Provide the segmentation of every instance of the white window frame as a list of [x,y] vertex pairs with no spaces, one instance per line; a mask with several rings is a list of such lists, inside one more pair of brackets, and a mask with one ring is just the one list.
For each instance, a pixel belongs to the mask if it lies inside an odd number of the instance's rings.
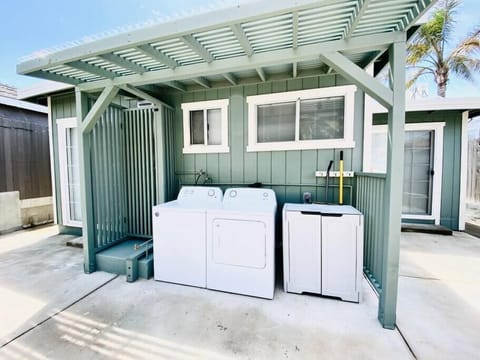
[[[443,143],[445,122],[428,122],[424,123],[410,123],[405,125],[405,131],[434,131],[434,152],[433,167],[434,173],[432,187],[432,215],[402,214],[402,219],[427,220],[431,221],[433,220],[436,225],[440,225],[441,203],[442,179],[443,149]],[[387,134],[388,129],[388,125],[372,125],[372,134]]]
[[68,179],[67,157],[66,142],[66,130],[72,128],[77,128],[77,118],[63,118],[61,119],[57,119],[57,131],[59,166],[59,175],[60,183],[61,201],[62,221],[63,225],[75,227],[82,227],[82,221],[74,220],[71,217],[69,202]]
[[[354,98],[356,87],[351,85],[343,86],[323,88],[286,92],[252,96],[247,96],[248,112],[248,141],[247,152],[292,150],[317,149],[348,148],[355,148],[355,143],[353,139],[354,131]],[[344,96],[344,133],[343,138],[339,139],[303,140],[299,140],[299,123],[300,111],[299,104],[300,100],[317,99]],[[257,141],[258,118],[257,109],[259,105],[276,104],[286,103],[287,102],[296,102],[295,137],[294,141],[259,143]]]
[[[184,143],[183,152],[184,154],[205,153],[229,153],[228,138],[228,113],[229,99],[221,99],[217,100],[184,103],[181,106],[183,113],[183,119]],[[190,133],[190,112],[202,110],[204,111],[204,134],[207,135],[207,121],[206,111],[213,109],[221,109],[221,145],[208,145],[205,140],[205,144],[191,144]]]

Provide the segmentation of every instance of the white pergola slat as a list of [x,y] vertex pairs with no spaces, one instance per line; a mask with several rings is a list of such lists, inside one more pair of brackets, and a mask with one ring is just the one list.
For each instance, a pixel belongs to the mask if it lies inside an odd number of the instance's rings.
[[[232,9],[222,9],[178,20],[154,25],[90,42],[27,58],[16,66],[18,73],[75,84],[90,83],[127,77],[131,79],[132,74],[142,76],[159,72],[157,76],[147,76],[158,83],[176,80],[171,78],[161,81],[161,72],[166,69],[188,68],[200,64],[213,64],[219,60],[250,58],[251,69],[263,68],[262,64],[254,64],[253,56],[283,50],[295,50],[312,45],[318,45],[319,55],[323,44],[341,40],[352,40],[368,35],[386,35],[407,29],[435,0],[399,0],[395,1],[373,0],[323,0],[319,1],[299,0],[293,4],[288,0],[279,0],[274,2],[265,1],[242,4]],[[373,47],[356,64],[362,67],[377,58],[379,52],[386,50],[381,47]],[[237,70],[233,67],[215,75],[234,74]],[[300,60],[284,62],[296,63],[294,69],[302,65]],[[67,71],[62,66],[69,70],[73,69],[81,72]],[[291,75],[298,75],[295,69]],[[192,74],[193,79],[199,77]]]

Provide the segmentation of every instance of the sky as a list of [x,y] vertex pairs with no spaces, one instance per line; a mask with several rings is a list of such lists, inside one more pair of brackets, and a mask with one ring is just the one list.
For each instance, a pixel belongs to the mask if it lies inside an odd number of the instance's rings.
[[[129,25],[134,25],[166,17],[175,17],[191,14],[197,10],[202,10],[247,2],[252,0],[218,0],[214,1],[196,0],[85,0],[75,2],[67,0],[49,0],[45,1],[29,0],[3,0],[0,6],[2,17],[0,24],[0,83],[5,83],[20,88],[30,86],[42,80],[16,74],[15,66],[20,58],[40,50],[50,48],[89,36]],[[457,38],[452,43],[458,40],[479,25],[478,8],[478,0],[464,0],[462,5],[458,10],[458,21],[456,29]],[[476,84],[452,78],[447,90],[447,97],[480,96],[480,76]],[[421,81],[426,83],[430,96],[435,96],[436,92],[434,83],[426,79]]]

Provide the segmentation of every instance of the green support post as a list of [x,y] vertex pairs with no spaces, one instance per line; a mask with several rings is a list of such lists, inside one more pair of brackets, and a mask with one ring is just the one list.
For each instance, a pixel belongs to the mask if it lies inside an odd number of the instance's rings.
[[84,269],[85,273],[91,273],[96,270],[95,251],[95,234],[93,212],[91,173],[90,140],[90,136],[82,131],[83,122],[88,112],[88,101],[87,94],[76,87],[75,89],[77,121],[79,152],[79,165],[80,181],[83,230],[82,228],[84,259]]
[[388,118],[387,174],[385,188],[385,223],[385,243],[383,255],[382,288],[380,296],[378,318],[384,328],[395,329],[398,285],[401,221],[403,186],[404,146],[405,111],[405,41],[393,43],[389,49],[390,70],[393,80],[391,84],[393,92],[393,106],[389,107]]

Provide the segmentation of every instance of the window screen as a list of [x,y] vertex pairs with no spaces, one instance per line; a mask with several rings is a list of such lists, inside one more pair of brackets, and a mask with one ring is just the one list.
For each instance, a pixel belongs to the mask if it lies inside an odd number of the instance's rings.
[[261,105],[257,106],[257,142],[260,143],[270,142],[291,141],[295,141],[295,114],[296,102],[290,102],[286,103]]
[[331,97],[329,98],[325,98],[300,101],[300,109],[299,136],[300,140],[342,139],[344,135],[344,97]]
[[204,110],[196,110],[194,111],[190,111],[190,138],[191,144],[204,144]]

